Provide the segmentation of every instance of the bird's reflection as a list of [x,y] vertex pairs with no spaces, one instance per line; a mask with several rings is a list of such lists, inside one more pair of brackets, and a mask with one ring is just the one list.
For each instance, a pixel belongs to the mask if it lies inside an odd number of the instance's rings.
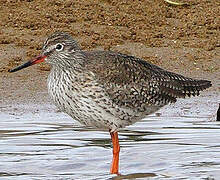
[[154,173],[131,173],[133,174],[121,175],[114,177],[113,177],[108,180],[120,180],[131,179],[142,178],[153,177],[158,176]]

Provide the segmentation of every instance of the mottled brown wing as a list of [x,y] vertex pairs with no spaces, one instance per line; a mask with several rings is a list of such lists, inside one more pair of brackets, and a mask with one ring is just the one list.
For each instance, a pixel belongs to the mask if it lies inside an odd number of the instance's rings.
[[155,105],[162,106],[171,102],[175,102],[177,97],[182,97],[194,95],[198,95],[200,91],[207,88],[211,86],[211,82],[204,80],[196,80],[179,75],[162,69],[156,66],[138,58],[132,56],[128,56],[120,53],[101,51],[96,51],[98,52],[87,53],[89,63],[88,68],[90,68],[96,76],[98,80],[103,86],[110,97],[115,103],[121,106],[129,107],[133,108],[138,107],[142,107]]

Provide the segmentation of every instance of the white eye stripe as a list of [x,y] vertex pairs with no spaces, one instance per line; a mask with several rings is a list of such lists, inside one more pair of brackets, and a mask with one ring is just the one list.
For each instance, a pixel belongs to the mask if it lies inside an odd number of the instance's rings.
[[53,46],[47,47],[45,45],[44,50],[45,48],[44,52],[47,53],[51,52],[54,48]]
[[55,48],[58,52],[59,51],[63,50],[64,46],[63,44],[59,43],[58,42],[55,46]]

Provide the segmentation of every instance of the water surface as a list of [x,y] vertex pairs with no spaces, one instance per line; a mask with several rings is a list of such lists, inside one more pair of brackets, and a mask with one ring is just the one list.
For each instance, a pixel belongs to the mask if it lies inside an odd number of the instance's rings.
[[193,98],[179,101],[174,105],[167,106],[156,113],[139,122],[120,131],[119,135],[121,148],[120,159],[120,171],[122,175],[118,177],[109,174],[109,169],[112,157],[112,151],[110,137],[108,132],[104,132],[89,128],[84,127],[63,113],[57,112],[55,107],[49,104],[39,105],[34,104],[24,105],[8,105],[0,107],[0,179],[86,179],[167,179],[220,179],[220,122],[213,121],[218,107],[218,101],[219,97],[209,96]]

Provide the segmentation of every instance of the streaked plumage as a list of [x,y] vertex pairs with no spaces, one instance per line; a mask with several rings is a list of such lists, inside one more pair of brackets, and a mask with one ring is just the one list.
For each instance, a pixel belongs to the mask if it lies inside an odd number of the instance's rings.
[[[107,51],[82,51],[72,37],[65,33],[55,33],[45,41],[44,47],[42,53],[47,55],[46,61],[53,65],[48,80],[48,88],[50,96],[58,107],[75,119],[86,125],[104,129],[110,129],[113,131],[131,124],[142,119],[147,115],[156,111],[166,104],[176,102],[176,98],[183,98],[187,96],[192,96],[199,95],[199,92],[211,86],[210,81],[202,80],[196,80],[179,75],[162,69],[156,66],[138,58],[115,52]],[[53,47],[58,43],[63,44],[64,48],[62,52],[57,52]]]

